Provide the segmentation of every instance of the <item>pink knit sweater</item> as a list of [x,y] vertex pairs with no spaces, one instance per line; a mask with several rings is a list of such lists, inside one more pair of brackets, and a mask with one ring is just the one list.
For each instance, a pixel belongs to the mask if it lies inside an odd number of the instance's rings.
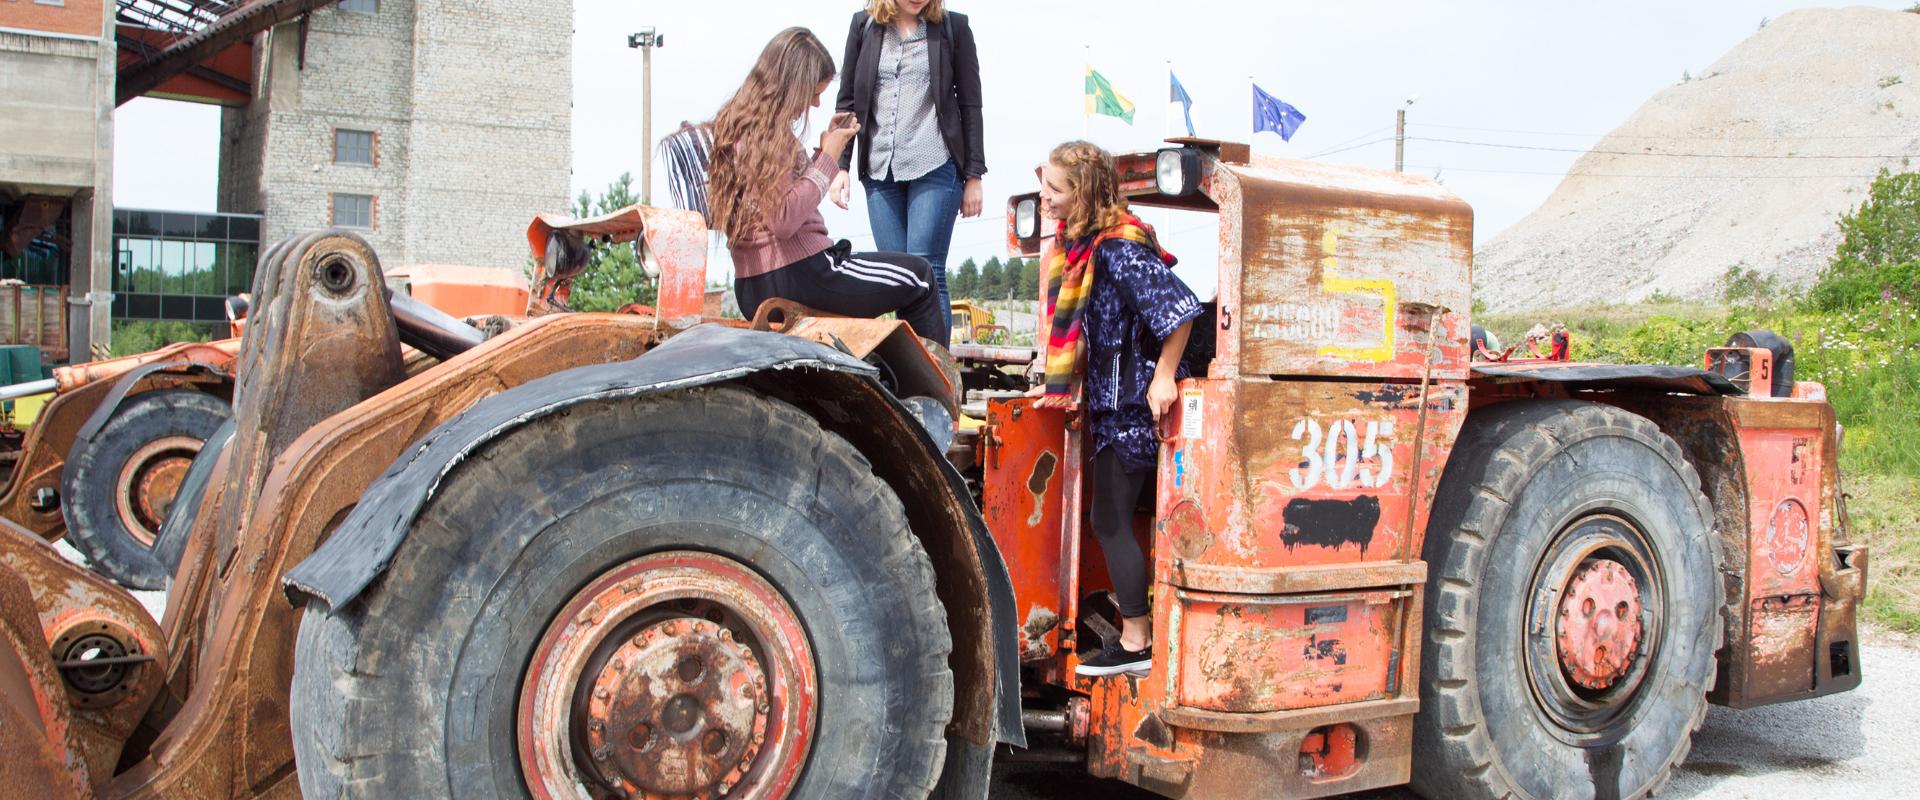
[[832,180],[841,171],[836,160],[816,151],[814,156],[789,183],[777,214],[765,226],[751,235],[729,243],[736,279],[758,276],[796,262],[820,252],[832,245],[819,206]]

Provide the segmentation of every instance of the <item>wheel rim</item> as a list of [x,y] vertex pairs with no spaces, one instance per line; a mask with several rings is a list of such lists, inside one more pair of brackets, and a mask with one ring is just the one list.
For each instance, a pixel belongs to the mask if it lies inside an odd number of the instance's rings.
[[1600,733],[1632,712],[1640,699],[1638,691],[1659,651],[1664,609],[1661,565],[1648,537],[1628,520],[1602,513],[1579,519],[1557,536],[1540,561],[1533,580],[1523,641],[1527,674],[1537,707],[1548,720],[1576,737]]
[[192,461],[203,445],[203,441],[191,436],[176,435],[160,438],[142,445],[123,464],[116,477],[115,496],[116,512],[125,530],[147,548],[152,546]]
[[678,551],[638,557],[605,573],[569,598],[536,645],[520,694],[516,734],[523,773],[530,792],[542,798],[601,796],[644,798],[775,798],[787,795],[805,763],[817,714],[818,686],[811,649],[800,620],[778,591],[744,564],[716,554]]

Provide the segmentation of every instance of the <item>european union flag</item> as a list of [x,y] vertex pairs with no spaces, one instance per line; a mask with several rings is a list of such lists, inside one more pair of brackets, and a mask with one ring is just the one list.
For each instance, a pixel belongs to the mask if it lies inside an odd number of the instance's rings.
[[1304,114],[1294,107],[1264,92],[1257,85],[1253,85],[1253,127],[1255,133],[1265,130],[1275,132],[1282,136],[1283,140],[1290,141],[1291,137],[1306,118]]
[[1194,126],[1191,117],[1191,110],[1192,100],[1175,75],[1169,69],[1170,87],[1170,95],[1169,102],[1177,102],[1183,105],[1183,115],[1187,133],[1190,138],[1196,135]]

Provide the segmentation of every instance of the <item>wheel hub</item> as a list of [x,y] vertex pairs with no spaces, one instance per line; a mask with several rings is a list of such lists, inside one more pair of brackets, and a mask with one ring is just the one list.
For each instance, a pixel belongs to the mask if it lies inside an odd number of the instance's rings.
[[134,452],[123,464],[116,481],[116,498],[120,517],[128,532],[144,545],[151,546],[203,441],[190,436],[168,436],[147,443]]
[[677,796],[728,788],[737,783],[764,740],[767,711],[765,672],[751,651],[733,637],[732,632],[709,620],[680,618],[649,625],[615,651],[593,680],[585,715],[588,727],[587,746],[599,771],[628,792]]
[[1555,624],[1556,639],[1562,667],[1571,682],[1590,690],[1607,689],[1628,672],[1639,647],[1641,634],[1639,587],[1630,573],[1616,561],[1593,558],[1579,567],[1569,581],[1560,601]]
[[535,798],[607,797],[754,800],[787,796],[805,765],[817,712],[819,688],[810,644],[799,618],[778,590],[742,563],[713,553],[679,551],[644,555],[610,569],[575,593],[557,612],[535,648],[521,684],[517,727],[520,761],[529,792]]

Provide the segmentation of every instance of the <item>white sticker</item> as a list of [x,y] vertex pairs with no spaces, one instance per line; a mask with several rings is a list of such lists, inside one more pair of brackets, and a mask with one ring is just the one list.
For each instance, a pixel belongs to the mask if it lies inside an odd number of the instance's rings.
[[1187,440],[1196,440],[1201,437],[1204,425],[1203,392],[1197,389],[1187,389],[1182,393],[1182,418],[1181,437]]

